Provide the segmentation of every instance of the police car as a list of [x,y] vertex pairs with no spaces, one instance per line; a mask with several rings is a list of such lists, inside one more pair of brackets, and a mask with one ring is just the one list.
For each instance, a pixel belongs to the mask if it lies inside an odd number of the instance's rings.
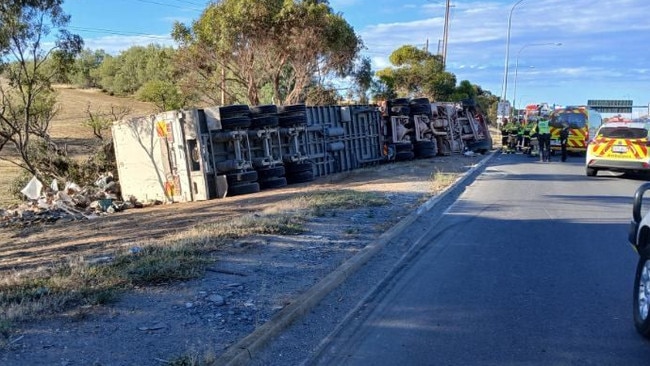
[[601,125],[596,133],[594,138],[590,141],[587,147],[586,158],[586,176],[596,176],[598,171],[605,170],[620,172],[632,172],[637,173],[646,172],[650,172],[650,158],[648,152],[648,122],[644,121],[626,121],[622,122],[608,122]]

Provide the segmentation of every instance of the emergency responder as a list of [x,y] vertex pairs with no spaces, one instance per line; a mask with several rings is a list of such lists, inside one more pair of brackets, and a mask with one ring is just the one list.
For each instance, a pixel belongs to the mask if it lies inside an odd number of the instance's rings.
[[503,133],[505,138],[505,142],[504,147],[507,153],[513,153],[516,145],[517,124],[511,120],[506,123],[503,129]]
[[523,137],[524,141],[523,142],[524,151],[528,152],[529,150],[530,152],[531,140],[532,136],[533,138],[535,123],[532,121],[527,121],[529,122],[524,125],[524,130]]
[[508,139],[508,131],[506,127],[508,124],[509,123],[507,118],[503,118],[500,128],[501,133],[502,137],[502,145],[503,149],[505,149],[507,145]]
[[534,157],[539,155],[539,145],[537,129],[537,118],[533,118],[529,120],[530,128],[529,137],[530,135],[530,147],[529,154]]
[[540,152],[540,161],[545,162],[550,162],[550,123],[547,117],[541,117],[537,124],[537,130],[538,140]]
[[523,121],[519,118],[517,125],[517,129],[516,133],[517,139],[517,150],[519,151],[523,151],[524,145],[524,134],[525,130],[524,128]]
[[567,148],[569,133],[569,126],[567,123],[563,123],[563,127],[560,133],[561,155],[561,161],[564,162],[567,160]]

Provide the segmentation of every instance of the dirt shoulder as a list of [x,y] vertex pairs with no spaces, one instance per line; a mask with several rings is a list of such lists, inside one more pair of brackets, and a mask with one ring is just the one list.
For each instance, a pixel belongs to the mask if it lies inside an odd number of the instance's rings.
[[260,235],[234,240],[213,255],[216,260],[200,279],[136,289],[125,294],[115,304],[78,308],[39,321],[16,325],[8,335],[5,347],[0,350],[0,363],[15,365],[159,365],[165,362],[188,360],[207,365],[232,345],[269,320],[273,315],[428,199],[452,183],[454,179],[486,157],[455,155],[380,165],[319,178],[314,182],[242,196],[200,202],[176,204],[129,210],[93,220],[73,221],[14,229],[0,229],[0,274],[7,276],[73,261],[102,259],[119,250],[137,246],[141,240],[162,239],[196,226],[274,208],[295,197],[325,190],[345,189],[378,193],[387,198],[391,204],[378,207],[328,212],[308,220],[303,234],[290,236]]

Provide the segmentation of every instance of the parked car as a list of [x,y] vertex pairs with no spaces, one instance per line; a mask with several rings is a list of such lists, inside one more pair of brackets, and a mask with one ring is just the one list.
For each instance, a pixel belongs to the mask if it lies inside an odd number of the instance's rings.
[[640,334],[647,338],[650,338],[650,215],[643,207],[643,196],[650,188],[650,183],[644,183],[635,192],[633,204],[633,212],[632,219],[629,230],[629,240],[635,250],[639,255],[639,259],[636,270],[633,293],[633,317],[635,327]]
[[596,176],[598,171],[603,170],[607,170],[619,172],[631,172],[635,173],[650,172],[650,156],[648,152],[648,123],[637,121],[630,121],[628,122],[609,122],[600,126],[596,133],[594,138],[588,144],[585,164],[586,164],[586,176]]

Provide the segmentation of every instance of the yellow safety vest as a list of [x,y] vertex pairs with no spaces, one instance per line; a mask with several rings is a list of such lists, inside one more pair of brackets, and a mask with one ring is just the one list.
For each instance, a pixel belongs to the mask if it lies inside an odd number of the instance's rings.
[[540,120],[537,125],[537,129],[539,134],[550,134],[550,128],[549,121],[547,120]]

